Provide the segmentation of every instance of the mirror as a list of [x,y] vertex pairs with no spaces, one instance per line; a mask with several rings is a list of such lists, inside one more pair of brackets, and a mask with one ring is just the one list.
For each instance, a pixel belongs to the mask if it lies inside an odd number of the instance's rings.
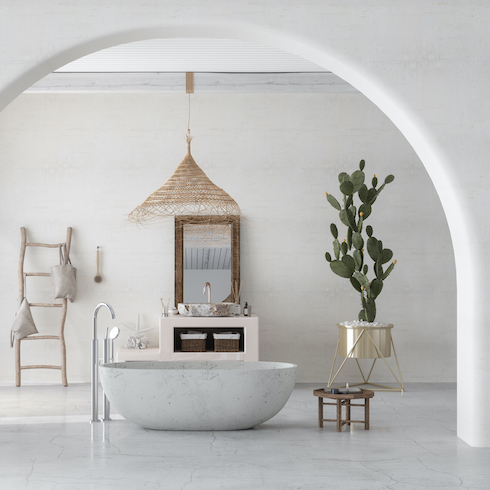
[[239,218],[233,217],[227,219],[220,216],[176,216],[175,221],[175,304],[186,302],[191,303],[208,303],[208,296],[203,294],[203,289],[206,282],[211,283],[211,302],[231,302],[231,283],[240,282],[240,223]]

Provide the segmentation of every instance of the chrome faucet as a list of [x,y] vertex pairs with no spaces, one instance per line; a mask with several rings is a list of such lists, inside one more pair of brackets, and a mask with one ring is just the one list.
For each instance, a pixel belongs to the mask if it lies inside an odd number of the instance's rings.
[[[106,336],[103,340],[103,364],[112,363],[114,360],[114,339],[118,337],[120,333],[120,329],[116,326],[109,331],[109,328],[106,329]],[[104,391],[103,393],[103,403],[102,407],[103,413],[103,421],[110,421],[110,403]]]
[[209,282],[206,282],[204,286],[203,293],[204,296],[206,293],[206,288],[208,291],[208,303],[211,303],[211,286]]
[[[98,415],[98,351],[97,328],[97,316],[100,308],[105,306],[111,314],[112,320],[116,317],[113,309],[108,303],[99,303],[96,307],[93,314],[93,334],[92,338],[91,361],[91,423],[99,422]],[[104,414],[108,418],[108,414]]]

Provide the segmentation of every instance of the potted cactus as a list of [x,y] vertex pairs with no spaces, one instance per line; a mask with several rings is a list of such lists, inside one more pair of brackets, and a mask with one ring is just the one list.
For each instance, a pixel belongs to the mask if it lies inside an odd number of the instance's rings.
[[[397,261],[391,261],[394,253],[389,249],[383,247],[383,243],[373,235],[373,228],[369,225],[364,228],[365,222],[372,213],[372,207],[378,196],[388,183],[394,182],[394,175],[388,175],[381,186],[377,188],[378,180],[375,175],[372,180],[372,186],[369,190],[365,182],[365,160],[360,160],[359,169],[350,175],[344,172],[339,174],[340,190],[343,195],[342,204],[331,194],[325,193],[328,201],[339,213],[340,220],[347,228],[346,238],[341,243],[338,238],[338,228],[333,222],[329,227],[334,238],[333,245],[334,257],[328,251],[325,256],[333,272],[341,277],[349,279],[352,285],[361,295],[361,309],[358,316],[360,321],[374,322],[376,315],[376,305],[375,301],[383,289],[383,282],[393,270]],[[365,260],[366,256],[365,249],[367,249],[367,254],[373,261],[372,269],[374,276],[373,280],[368,280],[369,267]],[[357,209],[354,201],[356,194],[360,201],[360,205]],[[390,262],[389,266],[385,269],[385,264]],[[363,237],[364,231],[367,236]]]
[[[385,248],[382,241],[375,237],[373,227],[365,224],[372,212],[373,205],[383,189],[394,180],[394,175],[388,175],[378,188],[378,178],[373,176],[370,189],[365,183],[366,177],[364,171],[365,161],[361,160],[359,168],[350,175],[344,172],[339,174],[340,190],[342,196],[341,203],[331,194],[325,193],[328,201],[339,213],[340,222],[346,227],[346,237],[340,242],[338,228],[333,222],[329,227],[333,237],[333,256],[328,251],[325,255],[331,269],[336,275],[348,279],[354,288],[360,295],[361,310],[358,315],[358,321],[338,324],[340,331],[339,337],[340,355],[352,357],[377,358],[379,353],[368,341],[353,346],[353,339],[358,338],[345,331],[345,327],[359,329],[371,326],[370,335],[378,337],[381,354],[386,357],[390,356],[391,330],[393,325],[375,323],[376,313],[376,299],[382,291],[384,282],[395,267],[396,260],[392,260],[394,254],[389,248]],[[369,258],[373,264],[368,265]]]

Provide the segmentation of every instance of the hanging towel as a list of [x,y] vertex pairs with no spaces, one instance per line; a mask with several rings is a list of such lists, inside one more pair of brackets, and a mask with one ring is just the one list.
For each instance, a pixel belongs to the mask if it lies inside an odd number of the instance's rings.
[[11,329],[11,335],[10,342],[12,348],[15,340],[13,339],[21,339],[29,335],[34,334],[38,332],[33,319],[29,304],[26,298],[22,298],[21,304],[16,314],[16,317],[13,325]]

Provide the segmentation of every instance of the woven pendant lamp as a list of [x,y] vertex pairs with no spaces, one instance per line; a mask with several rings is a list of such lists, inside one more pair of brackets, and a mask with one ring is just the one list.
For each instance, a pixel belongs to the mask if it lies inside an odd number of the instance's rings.
[[221,216],[227,220],[234,217],[238,220],[242,212],[236,202],[223,190],[214,184],[210,180],[193,159],[190,150],[191,137],[187,133],[187,152],[184,158],[172,175],[161,187],[149,196],[146,200],[130,213],[129,220],[137,223],[150,222],[158,219],[182,215]]
[[[153,193],[141,204],[130,213],[128,218],[131,222],[140,223],[150,222],[164,218],[193,215],[213,217],[215,223],[217,217],[222,217],[224,222],[236,219],[240,219],[241,211],[237,203],[223,190],[214,184],[210,180],[197,164],[191,155],[190,146],[192,139],[189,128],[186,135],[187,147],[187,152],[184,158],[172,175],[160,188]],[[194,88],[189,88],[192,73],[186,73],[186,92],[191,94]]]

